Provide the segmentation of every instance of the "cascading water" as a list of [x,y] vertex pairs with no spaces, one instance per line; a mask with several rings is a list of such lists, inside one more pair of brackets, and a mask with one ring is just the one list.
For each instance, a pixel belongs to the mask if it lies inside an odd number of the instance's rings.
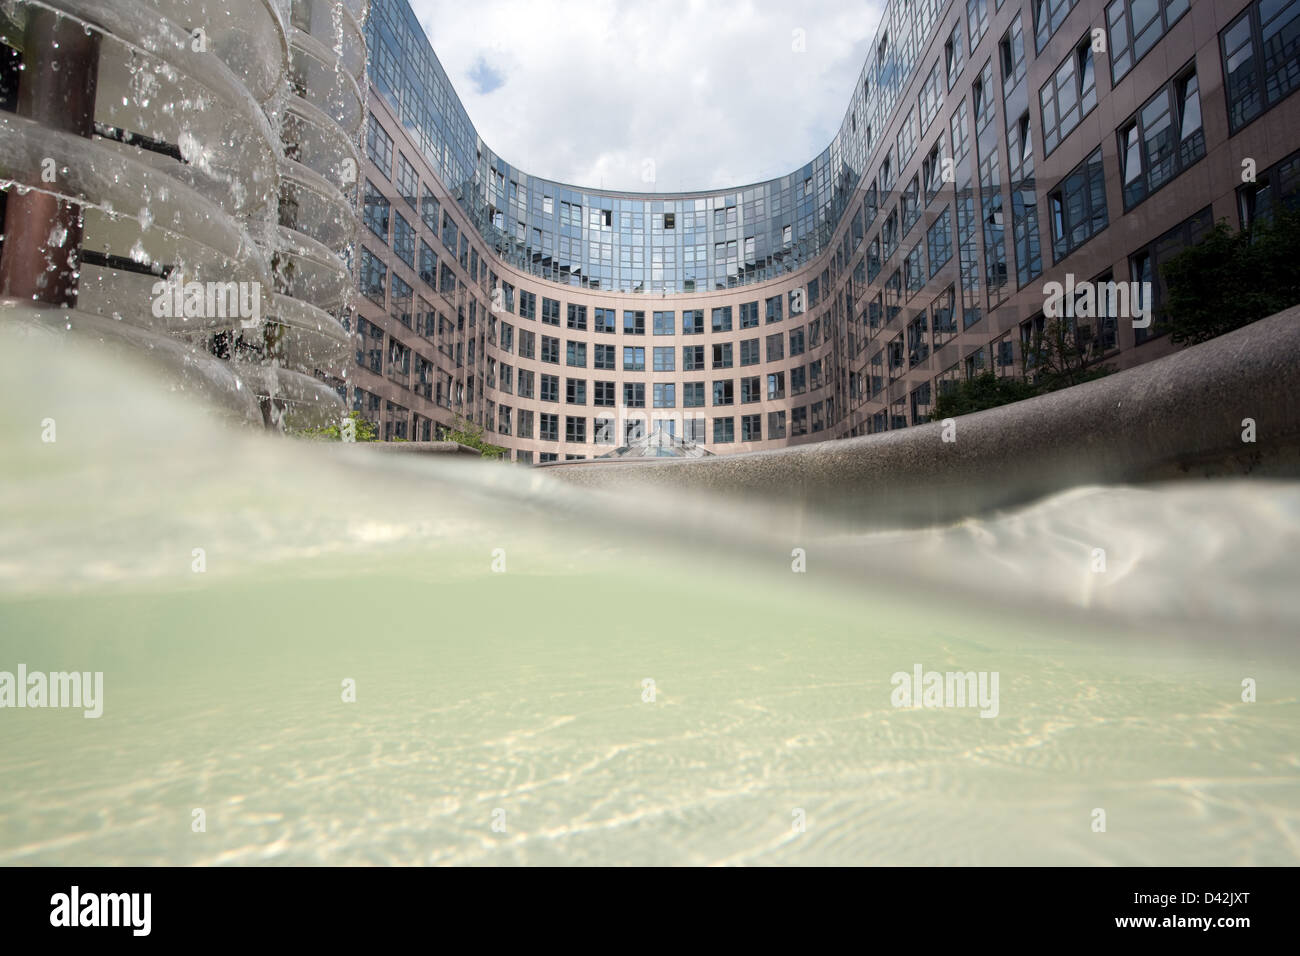
[[[2,41],[25,57],[16,113],[0,113],[0,186],[19,197],[35,191],[60,208],[59,229],[24,253],[41,274],[33,292],[16,265],[8,271],[6,321],[42,325],[148,350],[171,371],[176,387],[199,391],[245,420],[310,424],[335,419],[352,341],[342,322],[352,285],[349,262],[356,221],[354,205],[365,49],[360,23],[365,4],[302,0],[14,0],[0,14]],[[94,38],[93,48],[61,65],[89,82],[93,131],[56,128],[23,91],[48,82],[36,52],[68,35]],[[61,302],[41,293],[65,260],[77,264]],[[8,258],[18,262],[17,203],[11,203]],[[63,224],[72,213],[80,241],[70,245]],[[256,311],[237,307],[254,299]]]

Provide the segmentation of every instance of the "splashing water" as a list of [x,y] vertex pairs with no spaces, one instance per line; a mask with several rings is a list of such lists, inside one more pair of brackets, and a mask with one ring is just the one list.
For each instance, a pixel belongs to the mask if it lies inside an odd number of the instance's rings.
[[[0,487],[0,670],[104,672],[103,716],[67,709],[0,709],[0,864],[459,863],[814,863],[1295,864],[1300,856],[1300,710],[1294,637],[1300,618],[1292,560],[1300,540],[1300,486],[1261,483],[1077,489],[1017,512],[922,532],[859,533],[770,502],[719,502],[660,491],[601,498],[534,471],[297,442],[226,428],[135,370],[56,339],[0,333],[5,461]],[[893,674],[923,670],[998,673],[997,717],[970,707],[893,707]],[[803,549],[807,571],[792,572],[793,549]]]

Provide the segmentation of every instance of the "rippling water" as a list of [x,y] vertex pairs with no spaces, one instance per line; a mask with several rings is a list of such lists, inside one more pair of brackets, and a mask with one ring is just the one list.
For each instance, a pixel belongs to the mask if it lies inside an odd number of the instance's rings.
[[[1300,669],[1294,644],[1300,617],[1294,556],[1300,548],[1300,485],[1201,483],[1155,488],[1079,488],[1015,512],[924,532],[868,533],[770,502],[719,502],[656,491],[603,498],[563,486],[544,472],[275,440],[218,424],[177,392],[161,401],[146,372],[45,340],[0,334],[4,463],[0,478],[0,669],[103,671],[104,716],[85,720],[80,710],[0,709],[0,864],[844,863],[1295,864],[1300,856]],[[999,715],[985,720],[976,709],[892,707],[892,674],[923,669],[999,673]],[[792,549],[805,550],[807,573],[792,573]],[[1244,679],[1256,681],[1257,701],[1242,702]],[[356,703],[342,701],[343,681],[355,681]],[[45,419],[55,420],[56,441],[42,442]]]

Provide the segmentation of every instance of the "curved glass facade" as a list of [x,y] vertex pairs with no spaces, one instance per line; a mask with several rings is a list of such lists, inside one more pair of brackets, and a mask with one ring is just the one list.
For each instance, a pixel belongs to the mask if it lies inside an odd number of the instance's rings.
[[497,156],[478,134],[406,0],[373,0],[367,25],[371,89],[385,97],[410,136],[490,246],[509,264],[551,281],[586,288],[634,293],[692,292],[732,288],[779,277],[809,264],[828,248],[840,218],[855,204],[854,193],[898,98],[947,3],[941,0],[894,1],[886,8],[838,134],[821,154],[788,176],[723,191],[663,194],[586,189],[532,176]]
[[[479,139],[405,0],[375,0],[368,23],[370,84],[353,325],[357,359],[341,391],[386,439],[428,439],[462,416],[481,426],[519,462],[593,459],[659,432],[722,455],[925,425],[939,398],[979,375],[1033,377],[1035,344],[1046,331],[1049,287],[1134,286],[1149,314],[1145,323],[1113,303],[1103,315],[1075,315],[1074,333],[1089,361],[1125,368],[1173,351],[1160,315],[1163,264],[1222,217],[1245,224],[1279,204],[1300,204],[1300,96],[1300,45],[1288,42],[1300,23],[1300,0],[1150,0],[897,0],[887,9],[839,133],[818,159],[784,178],[733,190],[672,195],[581,190],[523,174],[498,159]],[[1258,182],[1242,184],[1237,165],[1244,155],[1257,162]],[[1092,49],[1101,23],[1111,56]]]

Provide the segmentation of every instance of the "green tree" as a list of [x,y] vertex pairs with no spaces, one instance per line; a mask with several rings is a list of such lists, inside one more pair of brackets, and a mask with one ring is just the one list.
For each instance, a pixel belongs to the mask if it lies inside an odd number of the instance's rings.
[[1032,384],[1011,376],[999,376],[990,370],[960,382],[956,388],[940,396],[932,407],[930,415],[932,420],[959,416],[1023,400],[1039,393],[1039,389]]
[[[328,425],[293,430],[289,433],[295,437],[319,441],[342,441],[340,423],[333,423]],[[355,442],[373,442],[378,441],[377,427],[371,422],[363,417],[359,411],[352,411],[348,417],[355,425]]]
[[1171,341],[1180,344],[1198,344],[1300,303],[1300,214],[1280,209],[1272,221],[1234,232],[1222,219],[1204,239],[1170,259],[1161,269],[1166,286],[1165,300],[1158,320],[1169,329]]
[[488,459],[500,459],[508,452],[505,448],[487,442],[484,437],[484,429],[480,426],[462,416],[458,416],[452,426],[442,426],[444,440],[455,442],[480,451],[482,457]]
[[1046,322],[1041,330],[1036,330],[1021,347],[1027,376],[1040,393],[1078,385],[1114,372],[1113,366],[1100,364],[1100,352],[1094,348],[1093,325],[1071,318],[1053,318]]
[[940,396],[933,406],[930,415],[932,420],[958,416],[1008,404],[1096,379],[1114,371],[1112,366],[1101,364],[1099,354],[1094,348],[1089,326],[1072,319],[1051,319],[1021,345],[1026,377],[1000,376],[990,370],[959,383],[956,388]]

